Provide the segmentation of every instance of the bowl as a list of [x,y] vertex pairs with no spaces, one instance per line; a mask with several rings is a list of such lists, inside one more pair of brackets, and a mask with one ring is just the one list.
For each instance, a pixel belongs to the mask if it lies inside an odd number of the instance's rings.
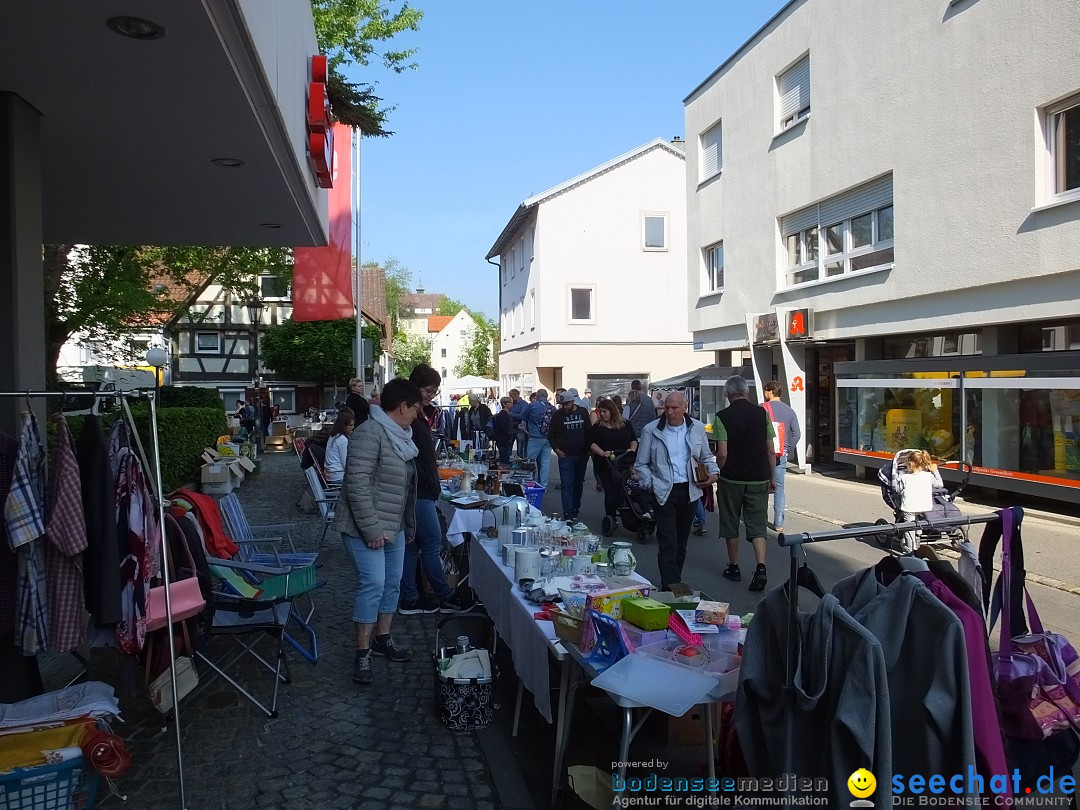
[[530,592],[533,588],[535,581],[533,578],[522,578],[518,580],[518,584],[521,590],[526,593]]

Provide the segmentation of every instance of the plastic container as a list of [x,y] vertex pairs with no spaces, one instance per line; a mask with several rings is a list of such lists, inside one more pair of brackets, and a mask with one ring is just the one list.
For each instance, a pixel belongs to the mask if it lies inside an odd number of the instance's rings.
[[708,675],[716,679],[716,685],[709,693],[710,697],[717,698],[723,697],[735,691],[738,683],[741,657],[737,655],[738,643],[737,633],[722,633],[714,635],[707,635],[702,637],[705,650],[694,656],[679,655],[677,651],[685,646],[681,640],[669,639],[659,643],[641,646],[636,649],[635,654],[642,655],[670,663]]
[[711,676],[682,667],[673,667],[671,663],[662,661],[650,656],[633,654],[616,662],[593,680],[592,685],[639,704],[652,707],[675,717],[681,717],[692,707],[704,701],[715,687],[715,680]]
[[671,607],[650,598],[631,598],[623,601],[622,608],[622,618],[643,630],[649,631],[666,629],[671,611]]
[[98,773],[80,757],[53,765],[44,765],[23,769],[0,775],[0,810],[86,810],[93,807],[99,780]]
[[546,491],[546,487],[539,485],[531,486],[527,484],[524,488],[525,496],[528,502],[533,509],[540,511],[543,498]]

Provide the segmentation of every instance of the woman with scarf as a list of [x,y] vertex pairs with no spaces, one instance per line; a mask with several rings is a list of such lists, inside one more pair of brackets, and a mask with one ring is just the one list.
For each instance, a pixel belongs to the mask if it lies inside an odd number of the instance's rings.
[[387,383],[381,395],[381,406],[372,405],[369,419],[355,429],[350,441],[335,525],[357,570],[359,583],[353,610],[357,647],[354,664],[353,681],[365,685],[372,681],[371,653],[399,662],[410,660],[408,651],[398,646],[390,635],[392,619],[397,608],[406,542],[414,542],[416,529],[415,510],[417,479],[415,461],[418,451],[412,440],[412,424],[417,415],[421,396],[416,386],[407,380],[395,379]]

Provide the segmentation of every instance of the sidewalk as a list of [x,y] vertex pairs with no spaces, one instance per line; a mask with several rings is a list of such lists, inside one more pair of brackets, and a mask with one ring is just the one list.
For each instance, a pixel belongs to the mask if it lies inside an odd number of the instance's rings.
[[[378,658],[374,664],[376,682],[364,688],[351,682],[355,630],[350,617],[356,576],[336,532],[329,532],[320,557],[320,575],[327,585],[316,592],[317,610],[313,622],[319,636],[321,659],[314,666],[292,652],[287,654],[293,682],[280,688],[277,719],[269,719],[221,679],[180,703],[188,808],[409,808],[490,810],[498,805],[492,779],[473,734],[452,734],[441,726],[436,713],[430,654],[437,615],[396,618],[393,635],[412,651],[412,662],[400,665]],[[127,673],[128,690],[119,686],[125,679],[113,650],[93,655],[94,674],[117,687],[125,722],[114,728],[125,739],[134,763],[117,785],[129,800],[123,803],[106,792],[97,806],[130,810],[165,810],[179,806],[174,727],[166,727],[143,693],[140,673]],[[292,452],[265,455],[260,476],[245,482],[238,494],[251,523],[297,522],[297,548],[313,548],[322,526],[318,517],[298,514],[295,505],[306,483]],[[58,688],[68,664],[50,667],[47,688]],[[212,643],[227,648],[228,639],[216,638]],[[268,678],[260,678],[255,685],[269,684]]]

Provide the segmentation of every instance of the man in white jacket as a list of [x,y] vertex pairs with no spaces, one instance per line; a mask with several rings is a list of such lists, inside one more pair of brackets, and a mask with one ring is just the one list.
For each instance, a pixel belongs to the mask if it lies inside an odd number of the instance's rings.
[[664,399],[664,416],[648,425],[641,434],[634,475],[652,490],[657,504],[655,515],[657,525],[658,559],[662,590],[670,590],[671,585],[682,582],[682,570],[696,503],[701,497],[705,488],[713,486],[718,479],[719,470],[702,424],[688,416],[686,400],[681,392],[673,392]]

